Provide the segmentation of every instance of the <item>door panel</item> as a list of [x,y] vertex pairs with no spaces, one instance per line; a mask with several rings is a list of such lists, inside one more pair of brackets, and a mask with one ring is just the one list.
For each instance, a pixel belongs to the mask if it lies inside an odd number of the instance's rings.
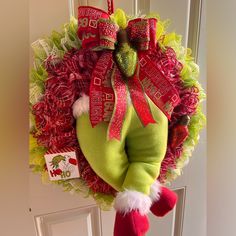
[[159,219],[150,213],[149,215],[150,225],[151,225],[150,230],[147,235],[150,236],[160,235],[167,236],[182,236],[184,219],[185,199],[185,195],[186,191],[185,187],[181,187],[183,188],[174,189],[178,196],[178,202],[174,210],[166,216],[162,218],[159,218]]
[[100,222],[100,212],[98,208],[94,206],[90,206],[92,207],[81,208],[69,210],[37,216],[35,217],[36,227],[37,232],[39,236],[63,236],[67,235],[74,236],[78,236],[78,232],[84,236],[91,236],[95,235],[99,236],[101,235]]
[[91,199],[82,197],[82,194],[71,194],[67,192],[63,192],[61,188],[57,186],[49,184],[42,184],[41,180],[39,176],[32,173],[30,173],[30,202],[31,210],[34,215],[44,215],[52,212],[63,211],[80,207],[95,205],[95,202]]
[[190,0],[172,1],[174,0],[157,0],[159,1],[154,0],[150,0],[150,11],[153,12],[157,12],[161,15],[161,19],[169,19],[171,20],[171,24],[168,29],[170,32],[173,31],[177,32],[179,34],[183,35],[183,43],[186,47],[187,45],[189,26],[190,6]]

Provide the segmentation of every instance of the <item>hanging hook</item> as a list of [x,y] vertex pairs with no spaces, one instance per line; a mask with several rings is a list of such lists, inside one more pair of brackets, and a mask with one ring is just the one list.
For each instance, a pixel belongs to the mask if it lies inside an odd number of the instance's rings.
[[108,12],[109,16],[110,15],[114,13],[114,5],[113,0],[107,0]]

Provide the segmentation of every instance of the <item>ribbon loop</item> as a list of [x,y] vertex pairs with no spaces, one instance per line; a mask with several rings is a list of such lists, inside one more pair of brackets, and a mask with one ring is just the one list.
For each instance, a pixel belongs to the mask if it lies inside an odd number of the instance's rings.
[[82,47],[85,48],[96,48],[100,46],[100,36],[99,32],[98,23],[100,19],[109,19],[109,14],[102,10],[94,7],[82,6],[81,5],[78,9],[78,29],[77,33],[79,38],[82,42]]
[[128,26],[128,30],[131,42],[133,42],[139,50],[147,50],[155,48],[156,42],[156,26],[157,20],[153,18],[148,19],[139,18],[129,21]]
[[117,34],[118,28],[111,20],[101,19],[100,19],[98,23],[99,33],[99,45],[97,49],[110,49],[114,50],[115,48],[115,43],[117,40]]

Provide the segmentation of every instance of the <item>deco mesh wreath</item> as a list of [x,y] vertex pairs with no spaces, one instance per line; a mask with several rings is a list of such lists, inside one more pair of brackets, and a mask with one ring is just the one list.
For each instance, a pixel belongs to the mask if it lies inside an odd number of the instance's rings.
[[[95,130],[102,123],[109,123],[107,134],[107,142],[114,138],[118,143],[122,138],[122,125],[126,127],[125,108],[132,103],[139,118],[146,128],[155,123],[147,103],[148,99],[153,100],[152,107],[156,105],[168,119],[168,140],[158,177],[160,183],[169,183],[182,173],[183,167],[187,164],[193,150],[198,141],[200,131],[204,125],[205,118],[201,110],[200,103],[204,98],[204,92],[197,79],[199,75],[199,69],[191,56],[191,50],[184,48],[181,44],[181,36],[173,32],[167,34],[168,21],[162,21],[158,15],[153,14],[147,15],[141,18],[129,17],[120,9],[110,15],[98,9],[90,7],[79,7],[79,21],[73,18],[69,23],[64,25],[62,32],[53,31],[49,37],[40,39],[32,45],[34,53],[34,67],[31,72],[30,81],[30,118],[31,122],[30,137],[30,165],[33,171],[41,174],[44,183],[49,181],[48,167],[45,160],[44,155],[60,152],[60,150],[76,150],[80,178],[59,179],[51,182],[62,186],[65,191],[76,192],[81,192],[86,196],[91,195],[102,209],[109,209],[113,202],[118,190],[98,174],[94,169],[80,145],[80,128],[84,129],[86,134],[86,122],[79,121],[76,129],[76,114],[86,110],[85,106],[90,98],[90,120]],[[101,93],[106,94],[111,100],[112,108],[104,120],[100,120],[96,104]],[[94,27],[87,26],[86,13],[95,11],[99,13],[99,20],[90,13],[90,23],[100,30],[99,46],[92,36]],[[100,77],[95,73],[99,71],[99,66],[107,69],[104,76],[107,86],[100,85],[95,81]],[[164,93],[167,87],[171,87],[167,96],[161,94],[155,104],[154,91]],[[98,156],[97,162],[104,162],[100,158],[99,149],[91,153]],[[156,85],[154,79],[159,76],[164,80]],[[58,167],[59,162],[54,160],[50,162],[53,167]],[[141,143],[137,141],[137,145],[145,145],[146,136]],[[161,85],[163,81],[163,90],[158,90]],[[84,144],[84,146],[89,148],[91,143]],[[73,158],[69,158],[71,163],[76,162]],[[109,78],[113,78],[112,83],[107,82]],[[94,149],[94,139],[90,149]],[[148,74],[153,69],[155,74]],[[80,108],[75,107],[80,102]],[[150,81],[144,79],[152,77]],[[149,64],[155,65],[152,69]],[[57,169],[59,176],[61,171]],[[143,62],[148,63],[143,66]],[[124,149],[127,150],[126,143]]]

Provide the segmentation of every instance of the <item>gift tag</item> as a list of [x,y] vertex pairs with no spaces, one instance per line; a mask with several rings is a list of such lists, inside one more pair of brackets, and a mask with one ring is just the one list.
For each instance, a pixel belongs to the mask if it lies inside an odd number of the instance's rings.
[[45,157],[47,167],[50,180],[54,181],[55,180],[63,180],[75,178],[79,178],[80,177],[78,165],[78,161],[76,155],[76,153],[74,149],[63,149],[65,150],[61,150],[58,152],[47,152],[44,157]]

